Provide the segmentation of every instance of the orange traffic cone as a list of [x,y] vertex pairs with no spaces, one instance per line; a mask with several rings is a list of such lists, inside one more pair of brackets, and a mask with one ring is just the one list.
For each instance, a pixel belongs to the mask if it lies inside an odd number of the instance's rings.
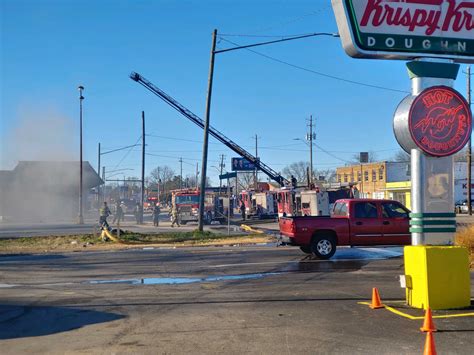
[[384,308],[383,304],[381,302],[379,294],[377,288],[373,288],[372,293],[372,302],[370,306],[372,309]]
[[425,313],[425,316],[423,326],[419,329],[423,332],[433,332],[437,331],[432,318],[432,313],[430,308],[428,307]]
[[431,331],[427,333],[423,355],[435,355],[437,354],[434,340],[433,336]]

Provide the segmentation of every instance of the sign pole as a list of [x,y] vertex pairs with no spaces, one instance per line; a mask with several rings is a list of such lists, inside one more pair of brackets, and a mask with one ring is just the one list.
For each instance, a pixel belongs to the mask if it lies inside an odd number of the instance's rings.
[[230,190],[229,177],[227,177],[227,187],[228,205],[228,210],[227,223],[227,227],[228,235],[230,235],[230,215],[231,201]]
[[412,92],[402,100],[395,111],[393,127],[396,138],[401,147],[411,155],[412,179],[412,211],[409,224],[412,235],[412,245],[404,248],[404,257],[407,303],[414,308],[448,309],[470,307],[470,292],[469,251],[465,247],[453,246],[456,228],[456,215],[454,211],[454,170],[453,155],[463,149],[470,139],[472,128],[472,115],[470,106],[461,94],[452,88],[459,70],[459,63],[474,63],[474,40],[471,22],[474,15],[474,0],[400,0],[388,1],[360,0],[331,0],[343,48],[347,54],[356,58],[392,59],[412,60],[406,64],[412,85]]

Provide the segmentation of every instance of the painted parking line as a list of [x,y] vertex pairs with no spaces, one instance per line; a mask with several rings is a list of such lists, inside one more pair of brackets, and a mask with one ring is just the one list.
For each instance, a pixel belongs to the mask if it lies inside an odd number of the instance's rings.
[[[421,320],[425,318],[424,316],[413,316],[409,314],[403,312],[392,307],[385,305],[383,305],[385,309],[395,314],[406,318],[412,320]],[[456,314],[440,315],[433,315],[432,318],[438,318],[436,319],[446,318],[467,317],[472,317],[474,316],[474,312],[469,312],[471,313],[460,313]],[[371,302],[357,302],[358,304],[370,306]],[[402,303],[401,302],[405,303],[405,301],[394,301],[396,302],[390,301],[393,303],[398,302]]]

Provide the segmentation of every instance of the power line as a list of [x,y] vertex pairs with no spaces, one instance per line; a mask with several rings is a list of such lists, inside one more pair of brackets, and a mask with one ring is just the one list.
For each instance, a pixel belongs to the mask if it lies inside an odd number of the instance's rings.
[[[296,149],[280,148],[282,147],[299,146],[301,143],[293,143],[289,144],[282,144],[274,146],[259,146],[259,149],[282,151],[306,152],[308,150],[300,149]],[[202,141],[193,140],[174,137],[166,136],[162,136],[151,134],[145,134],[148,136],[166,139],[180,141],[184,141],[200,143],[202,144]],[[331,153],[335,153],[350,154],[358,153],[361,151],[338,151],[326,150]],[[196,152],[196,150],[159,150],[159,152]],[[393,149],[372,150],[373,152],[377,152],[394,151],[399,149],[397,148],[391,148]],[[249,149],[254,147],[250,146],[241,146]],[[209,150],[215,152],[222,152],[222,150]],[[146,150],[149,152],[158,152],[153,150]],[[212,143],[215,144],[222,144],[220,143]]]
[[[146,153],[146,155],[158,157],[170,158],[177,159],[187,160],[192,161],[201,161],[201,159],[186,158],[182,158],[179,156],[159,155],[161,154]],[[220,161],[214,160],[210,160],[209,161],[214,162],[218,162]]]
[[[198,143],[202,144],[202,141],[195,140],[189,139],[180,138],[164,136],[152,134],[147,134],[146,136],[157,138],[168,139],[168,140],[183,141],[187,142]],[[209,142],[209,144],[214,144],[221,145],[221,143],[213,142]]]
[[[273,61],[307,72],[332,79],[352,84],[357,85],[383,90],[408,94],[409,92],[407,91],[395,89],[377,85],[369,84],[340,77],[320,72],[297,65],[281,60],[276,58],[248,48],[243,48],[248,51]],[[221,37],[223,41],[230,43],[236,46],[241,46],[234,42]]]
[[333,154],[321,147],[317,144],[313,142],[313,144],[317,147],[323,152],[332,157],[338,160],[342,161],[346,163],[350,163],[350,161],[343,159]]
[[137,145],[137,143],[141,140],[142,136],[141,134],[140,136],[134,144],[135,145],[130,146],[130,148],[125,154],[122,158],[117,165],[115,165],[114,169],[116,169],[130,153],[132,151],[133,147]]
[[258,38],[283,38],[281,39],[293,37],[304,36],[311,34],[312,33],[307,33],[288,35],[266,35],[246,34],[224,34],[220,33],[219,35],[221,36],[230,37],[239,37]]
[[259,29],[258,30],[252,32],[264,32],[269,31],[276,28],[280,28],[296,22],[300,21],[309,17],[318,15],[320,13],[325,11],[331,7],[331,3],[326,5],[316,10],[290,19],[268,27]]

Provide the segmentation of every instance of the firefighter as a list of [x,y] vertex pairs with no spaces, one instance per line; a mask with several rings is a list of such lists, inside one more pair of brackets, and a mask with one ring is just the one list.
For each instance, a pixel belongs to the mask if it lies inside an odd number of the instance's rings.
[[240,211],[242,216],[242,220],[245,221],[246,217],[246,208],[243,200],[242,199],[240,207]]
[[172,220],[171,227],[175,227],[174,226],[176,223],[178,227],[180,227],[179,218],[179,214],[180,212],[178,207],[173,207],[171,212]]
[[135,214],[136,222],[137,224],[141,224],[141,214],[140,203],[137,202],[135,207],[134,210],[134,216]]
[[116,205],[116,210],[114,216],[113,223],[117,222],[120,223],[120,221],[123,221],[124,217],[123,209],[121,204],[118,201]]
[[99,213],[99,222],[100,226],[105,228],[110,229],[109,225],[107,221],[107,217],[112,213],[107,205],[107,202],[104,202],[102,208],[100,208]]
[[153,210],[153,223],[155,227],[159,226],[159,216],[161,211],[160,208],[159,203],[156,203],[156,204]]
[[291,181],[291,185],[293,188],[297,188],[297,180],[292,174],[290,180]]

